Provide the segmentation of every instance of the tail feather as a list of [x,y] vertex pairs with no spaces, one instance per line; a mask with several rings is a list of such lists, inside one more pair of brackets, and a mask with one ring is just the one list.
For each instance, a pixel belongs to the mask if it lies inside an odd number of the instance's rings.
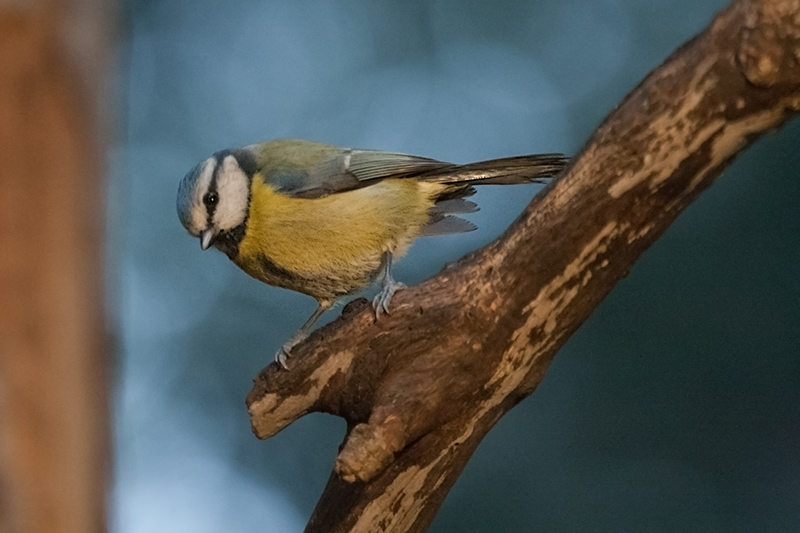
[[442,199],[440,197],[429,211],[431,215],[443,214],[441,215],[472,213],[479,210],[477,204],[471,201],[465,200],[461,197]]
[[445,184],[464,184],[468,183],[476,185],[491,184],[517,184],[537,182],[545,183],[563,169],[569,160],[565,155],[553,153],[511,157],[484,161],[434,170],[415,177],[420,180]]
[[464,219],[455,216],[438,214],[438,216],[433,216],[430,222],[421,229],[420,236],[431,236],[451,234],[467,232],[477,229],[476,225]]
[[465,232],[475,230],[476,226],[470,222],[452,215],[477,211],[478,207],[475,203],[463,199],[475,193],[473,185],[502,184],[545,183],[563,169],[568,162],[568,158],[562,154],[538,154],[497,159],[462,165],[455,165],[427,172],[414,177],[419,180],[448,185],[439,195],[434,206],[429,210],[430,219],[420,234],[426,236]]

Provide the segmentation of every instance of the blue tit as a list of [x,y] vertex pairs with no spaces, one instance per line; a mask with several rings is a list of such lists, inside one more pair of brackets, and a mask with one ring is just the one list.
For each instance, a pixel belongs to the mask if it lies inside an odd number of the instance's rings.
[[180,221],[192,236],[199,237],[202,250],[215,246],[249,275],[267,284],[300,292],[314,297],[319,305],[294,336],[277,353],[276,360],[284,367],[293,347],[307,336],[316,320],[340,298],[359,291],[381,276],[382,287],[373,301],[376,318],[388,312],[393,293],[404,286],[392,278],[392,261],[404,254],[416,237],[472,231],[475,225],[453,215],[477,211],[476,204],[464,199],[475,192],[472,185],[543,182],[564,168],[568,158],[560,154],[527,155],[461,165],[415,156],[371,150],[349,149],[301,140],[281,139],[217,152],[193,168],[181,181],[176,201]]

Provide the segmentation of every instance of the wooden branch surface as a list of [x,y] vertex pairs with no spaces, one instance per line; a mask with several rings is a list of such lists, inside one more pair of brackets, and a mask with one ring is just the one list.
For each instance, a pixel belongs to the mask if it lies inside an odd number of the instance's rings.
[[103,221],[102,152],[97,131],[104,56],[108,53],[109,3],[95,0],[75,0],[71,2],[0,2],[0,243],[0,531],[7,533],[88,533],[106,530],[105,502],[108,477],[108,390],[102,266]]
[[307,531],[424,531],[479,442],[503,414],[536,388],[557,350],[689,203],[711,184],[733,157],[762,134],[776,129],[800,110],[800,0],[738,0],[720,13],[705,31],[678,50],[644,80],[597,129],[565,174],[534,199],[522,215],[497,241],[451,265],[431,280],[395,295],[391,316],[376,323],[369,306],[362,299],[346,307],[342,317],[296,348],[287,373],[272,365],[261,371],[247,400],[253,429],[258,438],[270,437],[307,412],[322,411],[345,417],[349,430],[326,488],[307,527]]

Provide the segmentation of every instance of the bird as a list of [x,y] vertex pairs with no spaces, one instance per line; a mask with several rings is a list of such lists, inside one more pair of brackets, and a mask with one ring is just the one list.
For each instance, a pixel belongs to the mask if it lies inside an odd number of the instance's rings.
[[345,148],[299,139],[277,139],[217,152],[193,167],[178,184],[177,210],[180,221],[191,236],[199,238],[202,251],[214,246],[250,276],[267,284],[307,294],[317,301],[316,309],[300,328],[278,351],[274,359],[285,369],[293,348],[308,336],[318,318],[342,298],[364,289],[380,278],[382,286],[372,302],[376,318],[389,313],[391,298],[406,285],[392,278],[393,261],[402,256],[417,237],[466,232],[476,229],[476,225],[455,215],[478,211],[476,203],[465,199],[475,193],[474,185],[499,184],[546,183],[564,168],[569,159],[560,152],[509,157],[466,164],[455,164],[425,157],[375,150]]

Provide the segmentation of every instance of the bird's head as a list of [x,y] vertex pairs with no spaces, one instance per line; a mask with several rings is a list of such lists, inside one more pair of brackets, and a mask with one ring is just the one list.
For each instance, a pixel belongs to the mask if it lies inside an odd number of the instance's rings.
[[255,159],[248,150],[224,150],[201,162],[185,175],[180,184],[177,197],[177,211],[181,222],[191,235],[200,238],[201,247],[204,251],[213,245],[227,253],[230,244],[236,245],[241,240],[248,214],[250,197],[250,184],[256,169]]

